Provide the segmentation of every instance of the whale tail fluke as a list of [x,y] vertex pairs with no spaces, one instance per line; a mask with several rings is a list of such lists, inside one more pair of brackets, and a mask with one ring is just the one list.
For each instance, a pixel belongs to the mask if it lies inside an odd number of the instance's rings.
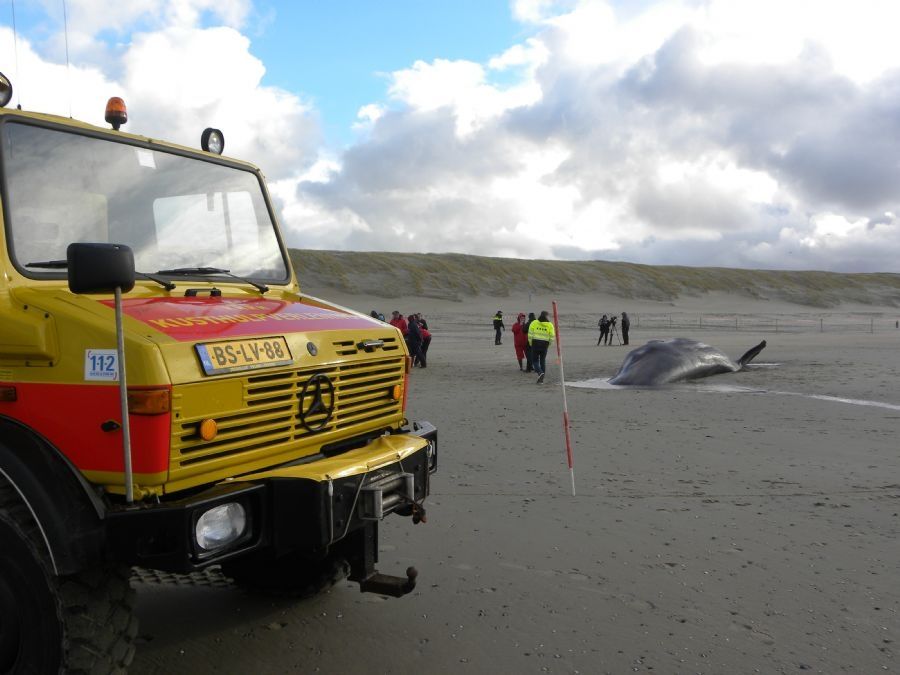
[[765,348],[767,343],[764,340],[741,356],[738,363],[742,369],[751,361]]

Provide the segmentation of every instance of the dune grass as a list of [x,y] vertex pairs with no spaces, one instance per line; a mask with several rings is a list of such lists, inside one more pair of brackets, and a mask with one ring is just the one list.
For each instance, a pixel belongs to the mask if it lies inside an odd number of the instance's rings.
[[290,254],[302,286],[333,288],[350,293],[364,293],[387,298],[409,295],[457,300],[476,295],[507,296],[512,292],[607,293],[621,298],[671,301],[680,296],[696,296],[711,292],[727,292],[751,298],[779,300],[817,308],[835,307],[843,302],[900,307],[900,274],[885,273],[849,274],[813,271],[789,271],[653,266],[622,262],[525,260],[464,255],[303,250],[291,249]]

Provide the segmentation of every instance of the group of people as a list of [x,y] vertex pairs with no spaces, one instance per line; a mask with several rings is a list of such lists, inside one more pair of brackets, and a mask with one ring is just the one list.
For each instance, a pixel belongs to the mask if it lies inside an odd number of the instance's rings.
[[[392,314],[389,324],[399,329],[405,340],[409,353],[413,360],[413,366],[427,367],[427,354],[432,338],[427,322],[420,313],[411,313],[404,317],[400,312],[395,310]],[[384,321],[383,315],[373,310],[370,316]]]
[[[520,370],[524,372],[534,372],[538,374],[537,383],[543,384],[546,372],[546,357],[551,343],[555,338],[554,325],[550,319],[547,311],[543,311],[536,317],[532,311],[526,317],[525,313],[519,313],[516,322],[512,327],[513,338],[515,351]],[[498,311],[494,318],[495,338],[495,344],[501,344],[500,339],[501,333],[506,329],[502,322],[502,312]]]
[[[520,370],[527,373],[537,373],[537,384],[543,383],[546,375],[546,358],[551,344],[556,337],[554,326],[547,311],[541,311],[537,317],[534,312],[527,314],[519,313],[511,329],[516,357]],[[427,354],[431,341],[431,335],[427,322],[420,313],[411,313],[405,317],[400,312],[394,310],[388,323],[399,329],[403,336],[412,359],[414,366],[427,367]],[[600,334],[597,344],[611,345],[618,317],[614,315],[603,314],[598,323]],[[503,319],[503,312],[498,309],[492,320],[496,345],[502,345],[502,335],[506,329]],[[620,324],[622,344],[629,345],[630,321],[627,312],[622,312]],[[371,317],[384,321],[384,315],[372,310]]]
[[[533,313],[519,313],[512,329],[515,351],[520,370],[526,372],[536,372],[538,376],[537,383],[543,383],[546,372],[546,356],[551,344],[556,337],[554,326],[547,311],[542,311],[537,317]],[[612,333],[619,317],[603,314],[598,323],[600,330],[600,337],[597,344],[612,344]],[[493,325],[495,336],[495,345],[502,345],[502,334],[505,330],[502,311],[497,310],[493,318]],[[629,338],[630,320],[626,312],[621,312],[621,343],[628,346]]]
[[[614,314],[610,318],[604,313],[598,322],[600,333],[597,344],[599,346],[601,342],[605,345],[613,345],[613,340],[612,336],[615,331],[617,318]],[[630,320],[626,312],[621,312],[621,344],[628,345],[629,341]]]

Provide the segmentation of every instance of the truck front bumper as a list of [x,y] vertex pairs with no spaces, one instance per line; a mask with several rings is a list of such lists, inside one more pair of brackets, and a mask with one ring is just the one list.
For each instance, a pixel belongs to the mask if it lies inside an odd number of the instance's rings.
[[[248,555],[278,557],[295,551],[319,557],[334,548],[349,548],[348,557],[364,559],[370,563],[377,559],[377,522],[391,513],[412,517],[414,523],[425,519],[422,502],[430,491],[430,477],[437,469],[437,429],[428,422],[418,422],[399,433],[381,436],[362,447],[333,457],[317,457],[229,480],[186,498],[157,504],[137,505],[109,513],[106,521],[107,551],[113,559],[137,566],[173,572],[185,573]],[[217,547],[197,535],[205,514],[239,514],[230,531],[233,536]]]

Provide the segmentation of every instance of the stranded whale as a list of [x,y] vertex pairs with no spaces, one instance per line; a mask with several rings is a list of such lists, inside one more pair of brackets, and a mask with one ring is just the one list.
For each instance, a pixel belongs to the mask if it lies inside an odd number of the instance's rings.
[[651,341],[629,353],[618,371],[608,382],[615,385],[657,385],[705,377],[716,374],[739,371],[762,351],[766,344],[765,340],[749,350],[735,362],[718,350],[704,343],[684,338],[670,338]]

